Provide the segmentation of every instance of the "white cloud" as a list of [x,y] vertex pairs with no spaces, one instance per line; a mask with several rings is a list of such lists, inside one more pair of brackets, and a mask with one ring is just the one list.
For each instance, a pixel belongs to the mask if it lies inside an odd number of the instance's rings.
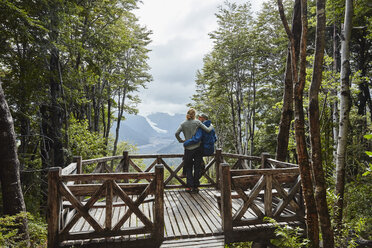
[[[140,9],[136,10],[136,14],[139,18],[141,24],[154,32],[151,38],[153,41],[149,47],[153,51],[149,54],[150,58],[149,63],[154,81],[149,83],[147,89],[143,89],[139,93],[142,103],[138,105],[140,114],[145,115],[156,112],[164,112],[172,114],[177,113],[185,113],[187,110],[186,104],[190,102],[191,98],[195,91],[195,84],[194,82],[197,69],[201,69],[203,56],[211,50],[212,46],[212,42],[209,38],[208,34],[217,28],[217,21],[215,14],[219,5],[223,5],[224,0],[143,0],[143,4],[139,5]],[[262,0],[254,0],[252,4],[255,10]],[[241,0],[234,1],[240,3],[246,2]]]

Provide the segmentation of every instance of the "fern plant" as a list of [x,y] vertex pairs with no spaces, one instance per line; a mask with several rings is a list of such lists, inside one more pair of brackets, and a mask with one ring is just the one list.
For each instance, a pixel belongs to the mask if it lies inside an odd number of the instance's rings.
[[269,222],[275,226],[275,231],[276,237],[275,239],[271,239],[270,242],[274,245],[283,248],[299,248],[308,247],[309,241],[308,239],[301,237],[302,235],[301,234],[302,230],[298,227],[294,228],[287,225],[282,226],[275,220],[265,216],[264,220]]

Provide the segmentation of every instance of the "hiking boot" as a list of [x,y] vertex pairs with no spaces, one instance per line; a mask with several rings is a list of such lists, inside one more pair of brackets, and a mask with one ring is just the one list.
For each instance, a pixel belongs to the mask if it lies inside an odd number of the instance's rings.
[[197,188],[193,188],[191,192],[192,193],[198,193],[199,191],[199,189]]

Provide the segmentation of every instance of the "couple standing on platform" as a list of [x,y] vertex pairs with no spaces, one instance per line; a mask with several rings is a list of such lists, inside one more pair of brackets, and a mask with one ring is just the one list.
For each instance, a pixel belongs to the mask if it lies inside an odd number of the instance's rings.
[[[176,138],[180,143],[184,143],[185,150],[183,159],[184,163],[183,174],[187,173],[186,174],[187,182],[187,186],[186,191],[192,193],[197,193],[200,182],[199,180],[201,176],[201,168],[203,161],[203,156],[213,155],[214,151],[214,144],[216,140],[216,137],[213,125],[212,125],[210,120],[208,120],[208,116],[204,114],[200,114],[198,117],[199,120],[195,120],[196,115],[196,111],[192,108],[187,111],[186,119],[180,126],[177,130],[175,134]],[[184,141],[180,136],[181,131],[184,135],[185,139]]]

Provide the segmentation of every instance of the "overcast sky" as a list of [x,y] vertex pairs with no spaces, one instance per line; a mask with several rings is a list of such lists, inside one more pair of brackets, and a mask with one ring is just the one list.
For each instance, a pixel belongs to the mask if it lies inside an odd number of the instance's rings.
[[[151,68],[150,72],[153,76],[153,81],[149,83],[147,89],[141,89],[139,95],[142,102],[139,106],[139,115],[145,115],[157,112],[165,112],[171,114],[180,113],[184,114],[187,110],[186,104],[191,102],[191,98],[195,91],[195,79],[196,71],[202,68],[202,60],[205,54],[211,50],[212,46],[212,42],[207,34],[217,29],[217,20],[215,16],[219,5],[223,5],[224,0],[143,0],[143,4],[138,4],[140,8],[135,12],[139,19],[141,24],[154,32],[151,37],[152,41],[149,47],[152,50],[149,55],[150,58],[148,62]],[[252,10],[257,12],[263,0],[252,0]],[[246,1],[238,0],[230,0],[230,2],[242,3]]]

